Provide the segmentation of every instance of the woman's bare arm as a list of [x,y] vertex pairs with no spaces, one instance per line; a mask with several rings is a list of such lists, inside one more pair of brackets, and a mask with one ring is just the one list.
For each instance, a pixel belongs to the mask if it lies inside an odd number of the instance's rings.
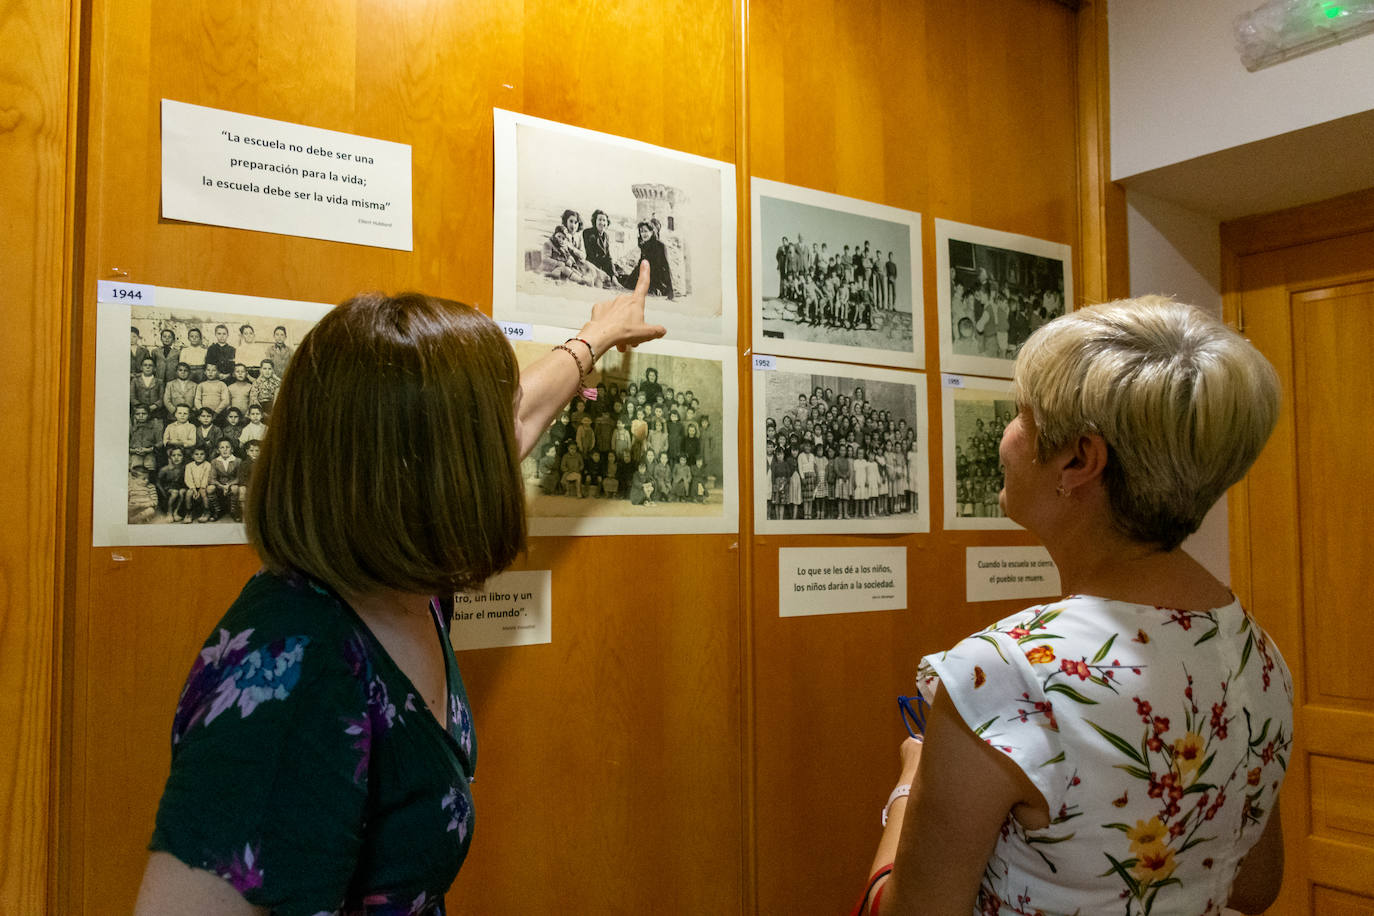
[[[890,811],[888,831],[896,820],[898,833],[893,872],[880,902],[882,915],[965,916],[973,911],[982,875],[1008,813],[1020,805],[1043,809],[1045,803],[1040,793],[1015,764],[972,732],[958,715],[945,693],[940,693],[932,705],[924,743],[918,753],[909,803],[898,800]],[[874,864],[875,871],[892,845],[886,831]]]
[[[568,353],[555,349],[521,371],[520,390],[516,407],[516,429],[522,457],[530,452],[548,426],[573,397],[580,379],[578,363]],[[641,261],[636,290],[593,306],[591,320],[584,325],[577,335],[589,344],[593,352],[587,353],[587,347],[575,341],[566,346],[575,350],[582,367],[587,369],[612,347],[621,350],[664,336],[666,329],[662,326],[646,324],[644,318],[645,298],[648,290],[650,271],[647,261]]]
[[1232,887],[1227,906],[1248,914],[1258,914],[1273,904],[1278,895],[1282,881],[1284,865],[1284,852],[1279,809],[1276,796],[1272,811],[1259,839],[1242,860]]
[[150,854],[134,911],[135,916],[180,916],[191,912],[202,916],[265,916],[267,909],[251,905],[228,881],[210,872],[192,868],[168,853],[157,851]]

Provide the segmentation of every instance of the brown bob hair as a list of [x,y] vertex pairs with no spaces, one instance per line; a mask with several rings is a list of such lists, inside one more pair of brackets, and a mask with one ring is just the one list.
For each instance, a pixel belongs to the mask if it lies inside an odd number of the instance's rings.
[[282,380],[260,456],[253,468],[244,512],[248,537],[270,570],[302,572],[350,595],[389,588],[415,594],[447,594],[476,587],[512,562],[525,546],[525,508],[513,411],[520,373],[511,347],[495,323],[470,306],[413,292],[390,297],[370,292],[351,298],[324,316],[302,340]]

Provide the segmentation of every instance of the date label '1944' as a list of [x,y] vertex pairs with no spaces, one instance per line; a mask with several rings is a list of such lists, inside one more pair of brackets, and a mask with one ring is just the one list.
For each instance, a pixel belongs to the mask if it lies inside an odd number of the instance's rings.
[[154,305],[156,287],[151,285],[126,283],[98,280],[97,302],[116,302],[143,305]]

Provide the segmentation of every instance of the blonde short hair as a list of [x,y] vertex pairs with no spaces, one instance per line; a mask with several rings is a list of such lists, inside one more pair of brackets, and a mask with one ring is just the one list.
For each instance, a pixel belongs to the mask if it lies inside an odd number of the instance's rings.
[[1038,428],[1037,453],[1043,462],[1081,435],[1099,433],[1108,444],[1109,456],[1104,478],[1116,526],[1130,538],[1171,551],[1199,527],[1205,514],[1229,487],[1242,478],[1261,451],[1277,420],[1280,384],[1272,366],[1246,339],[1201,309],[1160,296],[1148,296],[1079,309],[1049,323],[1033,334],[1023,347],[1015,364],[1014,385],[1018,402],[1030,408]]
[[525,544],[525,512],[513,411],[519,376],[514,353],[499,328],[482,313],[464,304],[413,293],[390,297],[375,293],[356,296],[326,314],[302,340],[282,380],[259,457],[252,471],[245,511],[246,533],[270,570],[303,572],[348,594],[384,588],[440,596],[476,586],[513,561]]

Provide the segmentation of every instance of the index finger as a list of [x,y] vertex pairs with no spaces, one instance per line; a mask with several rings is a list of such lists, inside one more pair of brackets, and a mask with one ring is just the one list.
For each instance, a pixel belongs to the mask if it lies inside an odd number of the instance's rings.
[[650,268],[648,260],[641,260],[639,266],[639,272],[636,285],[632,295],[642,306],[646,298],[650,283]]

